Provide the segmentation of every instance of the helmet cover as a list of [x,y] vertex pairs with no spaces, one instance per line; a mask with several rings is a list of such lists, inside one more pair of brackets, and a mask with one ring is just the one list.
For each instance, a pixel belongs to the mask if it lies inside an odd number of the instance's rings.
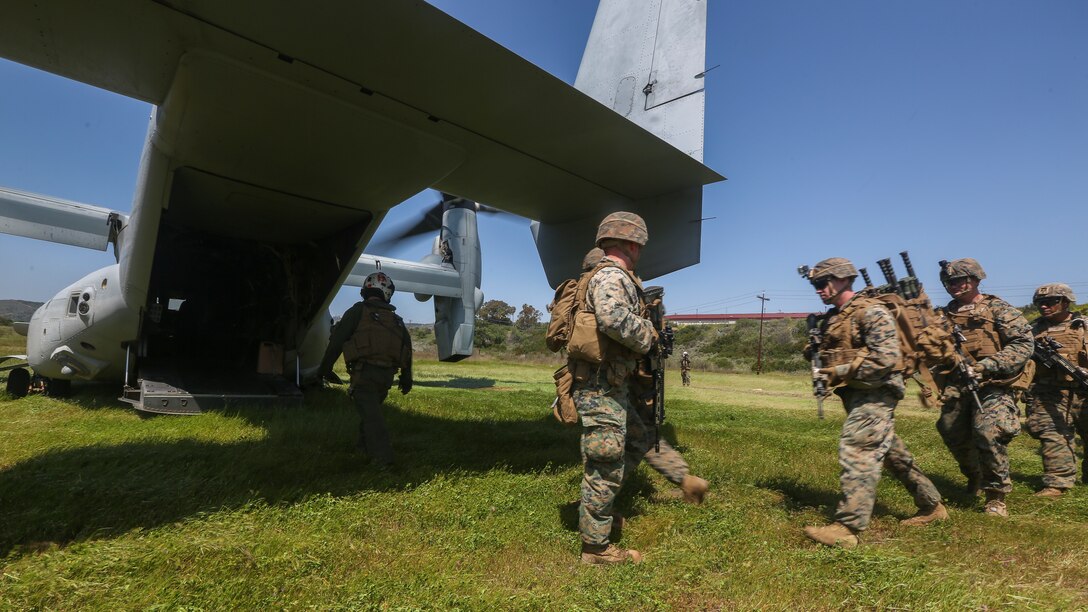
[[824,278],[830,278],[849,279],[857,277],[858,273],[851,261],[845,258],[837,257],[832,257],[821,261],[816,264],[809,270],[808,277],[810,282],[814,282]]
[[596,237],[595,244],[599,246],[602,240],[609,239],[617,239],[632,242],[644,246],[648,241],[648,231],[644,220],[637,214],[621,211],[606,216],[599,225]]
[[1041,300],[1053,297],[1061,297],[1066,299],[1073,305],[1076,301],[1075,294],[1069,285],[1062,283],[1051,283],[1040,286],[1036,289],[1033,296],[1033,303],[1037,304]]
[[981,281],[986,278],[985,272],[977,260],[970,258],[963,258],[951,261],[942,267],[940,274],[940,279],[943,284],[947,284],[950,280],[967,277],[973,277]]

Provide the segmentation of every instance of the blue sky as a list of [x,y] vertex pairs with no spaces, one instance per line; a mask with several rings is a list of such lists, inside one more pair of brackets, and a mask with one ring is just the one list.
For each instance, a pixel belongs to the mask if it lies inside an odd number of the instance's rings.
[[[948,299],[937,281],[937,260],[971,256],[980,260],[990,277],[982,287],[1019,305],[1029,302],[1033,287],[1046,282],[1067,281],[1088,302],[1088,276],[1081,261],[1088,202],[1088,3],[1077,1],[746,1],[709,0],[708,65],[722,64],[707,77],[705,163],[730,179],[704,189],[704,214],[718,218],[704,224],[702,263],[652,282],[667,286],[667,305],[672,312],[758,312],[757,294],[766,291],[770,311],[803,311],[823,308],[794,270],[828,256],[848,256],[878,276],[875,261],[907,249],[935,302]],[[0,60],[0,184],[128,211],[150,106]],[[567,82],[573,81],[597,3],[586,0],[436,0],[432,3]],[[108,254],[0,235],[0,298],[44,300],[81,276],[113,261]],[[480,229],[484,258],[483,288],[487,297],[542,308],[552,297],[523,219],[483,218]],[[394,301],[411,321],[433,321],[431,305],[400,295]],[[393,210],[390,225],[431,205],[437,196],[426,192]],[[429,239],[417,239],[384,254],[414,259],[424,256]],[[337,314],[355,301],[355,289],[343,289],[332,307]]]

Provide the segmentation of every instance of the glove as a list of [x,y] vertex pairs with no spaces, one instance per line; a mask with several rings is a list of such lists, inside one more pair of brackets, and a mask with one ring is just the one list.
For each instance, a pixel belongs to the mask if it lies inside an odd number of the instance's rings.
[[815,375],[822,377],[832,386],[844,383],[849,372],[850,364],[843,364],[829,368],[822,368],[814,371]]
[[331,384],[341,385],[345,383],[331,370],[329,370],[321,373],[321,378],[325,381]]
[[987,372],[985,366],[981,361],[970,366],[969,371],[970,376],[977,381],[982,382],[987,376]]
[[413,385],[413,381],[411,375],[406,375],[402,374],[399,378],[398,387],[402,394],[408,394],[411,390]]

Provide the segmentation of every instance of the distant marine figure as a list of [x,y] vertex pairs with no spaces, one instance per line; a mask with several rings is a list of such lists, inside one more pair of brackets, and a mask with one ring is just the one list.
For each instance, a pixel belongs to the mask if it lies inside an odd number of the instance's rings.
[[842,467],[840,480],[843,497],[836,510],[833,524],[805,527],[806,536],[822,545],[855,548],[871,519],[882,466],[897,478],[913,497],[919,512],[901,525],[925,525],[948,516],[937,489],[915,464],[913,456],[894,431],[894,409],[904,394],[904,381],[898,368],[902,362],[896,324],[888,309],[878,301],[853,292],[853,283],[858,274],[853,264],[845,258],[828,258],[807,270],[807,277],[823,303],[833,307],[818,321],[821,341],[818,348],[823,367],[813,374],[822,377],[842,400],[847,414],[839,441],[839,462]]
[[358,446],[381,470],[393,465],[394,455],[381,407],[393,383],[394,376],[400,369],[399,388],[402,394],[408,394],[413,384],[411,338],[401,318],[395,314],[395,307],[389,303],[396,287],[387,274],[375,272],[366,277],[360,292],[363,300],[349,308],[334,328],[320,370],[324,378],[337,383],[341,382],[333,373],[332,368],[338,356],[343,353],[350,378],[349,392],[360,415],[360,431]]
[[680,365],[682,381],[683,386],[690,386],[690,378],[691,362],[688,351],[683,351],[680,361]]

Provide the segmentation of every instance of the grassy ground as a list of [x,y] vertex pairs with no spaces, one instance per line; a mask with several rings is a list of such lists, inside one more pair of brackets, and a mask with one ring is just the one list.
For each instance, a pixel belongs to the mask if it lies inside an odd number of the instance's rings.
[[801,526],[825,521],[837,499],[836,443],[842,404],[827,401],[828,420],[817,421],[807,379],[792,376],[695,374],[693,387],[685,388],[670,374],[667,438],[674,440],[697,472],[712,481],[712,494],[702,507],[687,506],[664,495],[671,487],[643,466],[621,499],[620,507],[630,518],[620,541],[645,553],[641,566],[587,567],[577,562],[576,499],[580,473],[576,431],[551,421],[549,368],[474,361],[454,365],[421,362],[413,394],[390,396],[387,412],[401,466],[394,474],[369,470],[354,453],[356,418],[342,388],[316,391],[303,410],[230,409],[195,417],[142,418],[116,401],[114,389],[85,390],[66,402],[43,397],[0,401],[0,609],[147,608],[611,609],[1088,608],[1088,554],[1080,538],[1088,524],[1088,491],[1081,487],[1057,502],[1032,498],[1041,473],[1034,442],[1024,434],[1011,446],[1015,485],[1008,521],[984,517],[975,501],[960,494],[963,482],[933,428],[934,414],[905,405],[898,429],[951,504],[952,520],[928,529],[899,528],[896,522],[914,512],[910,499],[894,481],[882,480],[874,522],[860,549],[848,552],[819,548],[802,537]]

